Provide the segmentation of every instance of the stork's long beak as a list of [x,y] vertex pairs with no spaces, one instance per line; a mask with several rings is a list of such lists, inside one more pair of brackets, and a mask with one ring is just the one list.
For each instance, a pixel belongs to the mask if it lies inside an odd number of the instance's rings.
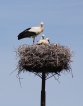
[[49,39],[49,43],[50,45],[50,41]]
[[42,24],[39,26],[43,27],[43,24]]
[[44,35],[43,38],[44,40]]

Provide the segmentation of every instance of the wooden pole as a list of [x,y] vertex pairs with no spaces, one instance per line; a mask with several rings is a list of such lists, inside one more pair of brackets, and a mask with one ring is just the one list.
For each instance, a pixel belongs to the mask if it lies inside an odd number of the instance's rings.
[[45,72],[42,72],[42,83],[41,96],[41,106],[45,106]]

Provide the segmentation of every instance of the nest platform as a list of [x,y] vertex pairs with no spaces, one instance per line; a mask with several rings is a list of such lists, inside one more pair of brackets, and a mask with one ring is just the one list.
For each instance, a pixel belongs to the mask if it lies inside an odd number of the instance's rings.
[[43,70],[45,73],[53,73],[58,74],[64,70],[66,71],[70,71],[71,69],[71,64],[70,66],[72,55],[72,53],[69,47],[63,46],[58,44],[57,46],[57,44],[43,45],[25,45],[27,44],[19,46],[17,50],[16,51],[17,57],[19,58],[18,63],[18,67],[19,73],[23,71],[23,72],[26,71],[40,73],[42,73]]

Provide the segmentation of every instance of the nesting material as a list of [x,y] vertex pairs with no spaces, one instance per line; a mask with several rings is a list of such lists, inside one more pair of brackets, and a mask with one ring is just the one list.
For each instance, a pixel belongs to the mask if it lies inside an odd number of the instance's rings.
[[46,73],[53,73],[58,74],[62,71],[64,70],[66,71],[70,71],[71,69],[70,62],[71,64],[72,53],[68,47],[55,44],[52,44],[48,45],[23,45],[19,46],[17,50],[16,51],[17,56],[19,60],[18,61],[18,68],[19,72],[26,71],[40,73],[43,71]]

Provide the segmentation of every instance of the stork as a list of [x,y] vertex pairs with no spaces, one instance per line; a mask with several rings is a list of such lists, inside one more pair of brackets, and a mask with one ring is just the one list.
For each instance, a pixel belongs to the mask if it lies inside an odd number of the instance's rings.
[[27,29],[20,33],[19,32],[18,39],[19,40],[25,38],[29,37],[27,38],[33,38],[33,45],[35,41],[35,37],[41,33],[42,31],[43,33],[44,28],[44,24],[45,23],[41,22],[39,27],[32,27]]
[[45,35],[43,33],[40,39],[40,40],[44,40]]
[[38,42],[42,42],[40,41],[44,40],[45,35],[43,33],[39,41],[38,40],[36,44],[38,44]]
[[50,42],[49,38],[46,38],[46,40],[40,40],[36,43],[39,45],[43,45],[41,44],[46,45],[50,44]]

